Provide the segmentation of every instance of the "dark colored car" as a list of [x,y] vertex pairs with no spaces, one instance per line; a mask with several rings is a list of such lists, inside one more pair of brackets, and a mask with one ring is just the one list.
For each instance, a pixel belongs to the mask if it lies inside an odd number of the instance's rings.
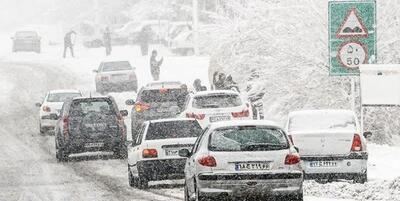
[[126,157],[126,128],[123,117],[129,113],[125,110],[119,111],[114,99],[111,97],[84,97],[75,98],[64,103],[59,119],[56,125],[55,134],[56,157],[58,161],[66,161],[70,153],[72,154],[95,151],[110,151],[114,152],[114,156],[122,158]]
[[10,38],[13,40],[13,45],[12,50],[13,52],[22,51],[32,51],[38,53],[42,52],[41,51],[41,39],[37,32],[33,31],[19,31],[15,33],[14,37]]
[[136,139],[138,128],[144,121],[178,117],[177,116],[182,112],[182,109],[188,92],[186,87],[179,82],[155,82],[148,84],[139,91],[136,101],[132,100],[127,100],[126,103],[128,105],[133,105],[131,115],[132,135],[132,139]]

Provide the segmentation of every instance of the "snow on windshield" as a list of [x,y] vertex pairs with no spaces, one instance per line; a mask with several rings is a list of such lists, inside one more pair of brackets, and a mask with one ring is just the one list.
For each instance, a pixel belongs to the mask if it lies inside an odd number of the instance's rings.
[[320,112],[302,113],[294,115],[295,116],[290,117],[289,124],[289,132],[321,130],[356,130],[356,122],[353,115],[349,114],[350,113],[332,112],[322,111]]

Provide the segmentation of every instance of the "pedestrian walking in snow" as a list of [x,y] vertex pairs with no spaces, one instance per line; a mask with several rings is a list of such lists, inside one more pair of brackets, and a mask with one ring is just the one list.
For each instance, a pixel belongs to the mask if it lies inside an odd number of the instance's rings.
[[[71,53],[71,56],[74,57],[74,50],[73,48],[75,40],[76,34],[76,32],[72,30],[71,31],[65,34],[64,39],[64,47],[63,58],[67,57],[66,56],[67,49],[69,48]],[[73,36],[74,34],[74,38]]]
[[150,40],[151,28],[149,27],[144,27],[141,31],[139,35],[139,43],[141,48],[141,52],[142,56],[146,56],[148,53],[148,49]]
[[150,60],[150,66],[151,74],[153,78],[154,81],[158,81],[159,80],[160,72],[160,66],[161,66],[163,62],[163,58],[157,61],[157,51],[155,50],[153,50],[152,53]]
[[193,84],[194,90],[197,92],[202,91],[206,91],[207,89],[207,87],[206,86],[202,86],[201,81],[200,79],[196,79]]
[[104,34],[103,35],[103,43],[105,47],[106,53],[107,56],[111,54],[112,49],[111,42],[111,33],[108,27],[105,30]]

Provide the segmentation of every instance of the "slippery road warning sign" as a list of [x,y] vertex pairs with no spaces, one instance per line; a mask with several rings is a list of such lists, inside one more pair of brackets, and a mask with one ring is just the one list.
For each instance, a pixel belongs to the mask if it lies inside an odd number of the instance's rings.
[[329,1],[329,49],[330,71],[330,75],[359,75],[359,66],[362,64],[375,63],[376,55],[376,4],[374,0],[369,0],[365,1]]

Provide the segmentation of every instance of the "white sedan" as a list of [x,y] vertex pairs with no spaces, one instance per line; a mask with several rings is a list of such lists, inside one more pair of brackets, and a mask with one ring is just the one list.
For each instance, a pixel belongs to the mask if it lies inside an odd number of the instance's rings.
[[71,99],[75,97],[81,97],[82,95],[81,91],[75,90],[53,90],[48,92],[42,102],[43,103],[36,103],[36,107],[40,107],[39,114],[39,125],[40,133],[45,133],[46,131],[53,130],[55,127],[57,120],[57,118],[62,107],[64,102],[69,99]]
[[214,200],[236,200],[236,198],[246,198],[249,196],[255,196],[262,198],[250,200],[267,200],[264,198],[277,197],[281,198],[284,197],[288,200],[303,200],[303,173],[300,166],[300,158],[295,148],[290,144],[287,136],[283,129],[272,122],[266,121],[230,121],[211,124],[201,136],[197,140],[192,150],[184,149],[180,150],[179,155],[188,158],[185,167],[185,200],[204,200],[210,198]]
[[200,125],[204,128],[210,123],[221,121],[240,120],[249,120],[253,118],[252,110],[249,103],[248,103],[242,98],[238,92],[229,90],[216,90],[214,91],[208,91],[198,92],[194,94],[190,94],[187,98],[185,105],[185,110],[181,113],[181,117],[194,118],[198,120]]
[[361,130],[356,116],[353,111],[343,110],[311,110],[307,111],[299,111],[290,113],[287,124],[287,132],[292,142],[299,150],[306,179],[315,179],[321,182],[325,182],[337,179],[349,179],[359,183],[363,183],[367,181],[367,163],[368,155],[366,139],[364,139],[372,134],[367,132],[362,135],[360,134]]

